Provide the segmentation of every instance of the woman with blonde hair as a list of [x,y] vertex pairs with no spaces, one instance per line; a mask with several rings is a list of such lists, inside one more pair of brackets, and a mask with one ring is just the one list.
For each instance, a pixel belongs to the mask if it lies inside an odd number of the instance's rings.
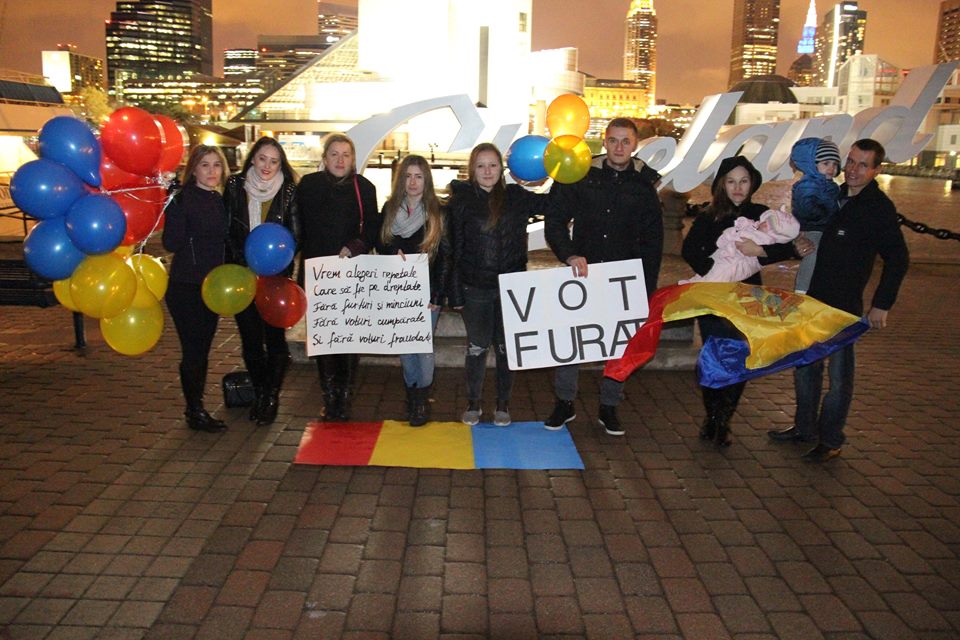
[[545,196],[535,194],[516,184],[507,185],[504,180],[502,155],[497,147],[490,143],[481,143],[472,150],[469,160],[468,181],[453,181],[450,186],[451,195],[449,203],[453,264],[448,296],[450,306],[461,310],[468,341],[465,357],[465,370],[468,406],[462,417],[463,423],[471,425],[478,423],[482,417],[481,400],[488,350],[493,344],[496,360],[496,406],[492,423],[501,427],[511,424],[509,409],[514,374],[508,367],[498,278],[500,274],[527,270],[527,226],[531,216],[542,211],[546,205]]
[[[352,139],[341,133],[332,133],[324,138],[321,170],[304,176],[297,189],[297,202],[303,226],[301,253],[301,275],[304,261],[311,258],[335,255],[346,258],[367,253],[374,247],[379,232],[376,189],[370,181],[357,173],[355,148]],[[317,356],[317,366],[324,397],[324,420],[344,421],[350,418],[350,401],[358,358],[357,354],[332,354]]]
[[[429,266],[430,286],[430,305],[432,326],[435,330],[444,299],[450,264],[450,249],[446,234],[445,215],[435,191],[430,166],[426,159],[418,155],[408,155],[400,163],[394,176],[392,191],[382,210],[382,219],[376,245],[377,253],[383,255],[395,255],[424,254]],[[407,419],[411,426],[421,426],[429,420],[429,394],[433,379],[435,364],[434,352],[400,355],[407,398]]]
[[[230,221],[228,244],[228,262],[246,266],[244,249],[247,236],[258,225],[269,222],[285,226],[297,240],[301,234],[295,196],[298,175],[292,168],[280,143],[273,138],[264,136],[258,139],[246,157],[241,171],[228,179],[225,194],[225,200]],[[242,343],[242,355],[254,386],[255,398],[249,414],[249,419],[260,425],[269,425],[275,421],[279,407],[279,392],[291,358],[284,329],[272,326],[264,322],[255,304],[251,304],[235,317]],[[292,264],[283,274],[289,276],[294,268]]]
[[203,396],[207,374],[209,353],[217,328],[219,316],[204,304],[201,294],[202,281],[211,270],[224,263],[224,251],[227,232],[227,217],[221,193],[226,181],[227,163],[221,150],[216,146],[199,145],[192,149],[181,177],[182,188],[176,193],[165,211],[165,224],[162,236],[163,245],[173,256],[165,299],[179,338],[182,355],[179,370],[182,390],[186,406],[184,413],[189,429],[214,433],[226,430],[225,422],[214,418],[203,408]]

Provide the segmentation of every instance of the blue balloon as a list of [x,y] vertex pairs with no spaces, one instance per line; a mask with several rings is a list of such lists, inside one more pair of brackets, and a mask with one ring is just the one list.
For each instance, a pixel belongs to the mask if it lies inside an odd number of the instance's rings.
[[547,172],[544,166],[544,151],[550,140],[546,137],[535,135],[528,135],[515,140],[508,151],[507,165],[510,171],[518,179],[526,181],[538,181],[547,177]]
[[118,247],[124,238],[126,227],[126,219],[122,209],[112,198],[106,195],[92,194],[78,199],[68,211],[65,217],[65,222],[68,235],[75,246],[88,255],[109,253]]
[[49,280],[60,280],[70,277],[75,269],[85,257],[84,253],[74,246],[67,233],[65,219],[63,217],[42,221],[35,225],[24,240],[23,247],[25,262],[35,273]]
[[24,212],[38,219],[48,219],[63,216],[73,203],[87,192],[82,181],[68,168],[53,160],[41,158],[22,165],[16,172],[11,180],[10,191],[15,204]]
[[92,130],[84,121],[68,116],[59,116],[50,120],[41,128],[39,136],[39,156],[61,163],[71,170],[86,183],[98,188],[101,184],[100,168],[101,158],[101,147]]
[[292,233],[285,227],[276,223],[263,223],[254,228],[247,237],[244,248],[246,260],[249,267],[256,274],[262,276],[276,275],[285,269],[292,261],[295,251],[295,243]]

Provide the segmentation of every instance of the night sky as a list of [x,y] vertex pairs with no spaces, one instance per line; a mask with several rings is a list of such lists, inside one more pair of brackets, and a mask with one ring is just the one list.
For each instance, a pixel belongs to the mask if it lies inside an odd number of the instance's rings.
[[[728,72],[733,0],[655,0],[659,26],[657,96],[672,102],[699,102],[704,95],[725,91]],[[2,68],[41,73],[41,49],[54,49],[58,42],[69,41],[78,45],[81,53],[104,57],[104,24],[115,5],[114,0],[6,0],[6,9],[0,33],[0,64]],[[573,46],[580,48],[580,69],[601,78],[620,78],[622,66],[623,23],[630,0],[533,0],[533,49]],[[868,12],[865,53],[876,53],[902,69],[932,63],[939,0],[860,0],[859,7]],[[316,32],[316,0],[213,0],[215,65],[219,73],[223,48],[254,47],[257,34],[307,34]],[[781,15],[779,73],[785,74],[794,58],[809,0],[781,0]],[[836,3],[832,0],[818,0],[817,9],[820,16]],[[909,24],[910,37],[904,37],[905,21]],[[336,0],[340,4],[351,4],[351,0]],[[416,0],[409,2],[414,11]]]

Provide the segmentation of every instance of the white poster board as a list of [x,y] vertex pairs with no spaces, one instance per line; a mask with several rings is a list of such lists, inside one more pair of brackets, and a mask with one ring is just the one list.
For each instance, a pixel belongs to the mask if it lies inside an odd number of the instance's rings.
[[620,357],[630,339],[647,318],[649,311],[641,259],[605,263],[589,264],[587,277],[574,277],[570,267],[503,274],[498,276],[509,365],[512,370],[541,368],[570,364],[608,360]]
[[307,356],[345,353],[393,354],[427,353],[433,350],[431,316],[428,306],[430,293],[428,260],[426,254],[409,254],[405,261],[399,256],[362,255],[352,258],[333,256],[319,257],[305,260],[304,289],[307,296],[306,329]]

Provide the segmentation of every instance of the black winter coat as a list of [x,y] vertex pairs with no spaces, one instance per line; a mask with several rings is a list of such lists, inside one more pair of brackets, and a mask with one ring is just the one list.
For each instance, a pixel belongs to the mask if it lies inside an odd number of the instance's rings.
[[[662,257],[664,236],[661,204],[655,186],[660,177],[658,173],[639,161],[634,160],[634,166],[623,171],[618,171],[607,165],[603,158],[597,158],[585,177],[574,184],[555,184],[551,189],[549,206],[545,222],[545,238],[558,259],[562,262],[575,255],[583,256],[589,264],[642,258],[648,297],[656,289]],[[572,237],[568,226],[573,221]]]
[[[234,264],[247,265],[244,250],[245,241],[250,232],[247,194],[244,188],[245,176],[239,173],[228,178],[224,194],[224,200],[229,217],[229,228],[227,248],[227,262]],[[295,197],[296,185],[292,182],[286,180],[272,201],[265,221],[284,225],[293,235],[295,242],[300,243],[301,225]],[[292,271],[292,264],[284,273],[289,276]]]
[[[878,253],[884,262],[881,275],[870,306],[888,311],[895,302],[901,283],[907,272],[909,264],[909,252],[902,233],[894,204],[880,189],[875,179],[862,189],[859,194],[848,199],[826,227],[817,251],[817,259],[808,294],[822,302],[857,315],[863,314],[863,294],[873,271],[875,259]],[[844,184],[841,188],[842,203],[848,188]]]
[[[444,208],[443,215],[444,219],[443,230],[439,244],[430,262],[429,274],[430,278],[430,303],[442,307],[446,301],[452,264],[452,249],[449,234],[449,221]],[[390,242],[385,244],[382,240],[380,235],[377,236],[375,245],[377,253],[381,255],[396,255],[401,251],[407,255],[420,253],[420,246],[423,240],[424,227],[422,227],[408,238],[392,236]],[[380,215],[381,220],[386,216],[386,205]]]
[[535,194],[515,184],[507,185],[498,225],[492,229],[486,228],[489,212],[489,193],[470,182],[454,181],[450,185],[451,196],[448,205],[450,213],[451,240],[453,247],[453,271],[448,292],[449,304],[455,308],[463,305],[463,285],[486,289],[497,289],[499,274],[525,271],[527,262],[527,225],[531,216],[543,212],[546,206],[546,196]]
[[174,254],[168,278],[173,281],[199,285],[212,269],[224,264],[227,232],[227,216],[222,196],[218,193],[191,184],[178,191],[165,210],[165,223],[162,235],[163,247]]
[[[725,230],[733,226],[736,219],[742,216],[757,221],[769,207],[757,203],[745,202],[737,209],[736,213],[718,220],[706,209],[698,213],[683,242],[681,252],[682,257],[698,275],[704,275],[713,267],[714,261],[710,256],[716,251],[718,239]],[[763,245],[767,257],[758,257],[761,266],[797,257],[791,242],[779,244]],[[758,285],[762,285],[761,274],[757,272],[743,282]]]
[[[378,212],[375,186],[363,176],[356,175],[356,187],[353,178],[339,179],[325,171],[319,171],[304,176],[299,183],[296,196],[303,228],[301,254],[304,259],[338,254],[345,245],[354,256],[368,253],[374,246],[379,230],[377,222],[380,218]],[[357,190],[359,188],[360,197],[358,203]]]

